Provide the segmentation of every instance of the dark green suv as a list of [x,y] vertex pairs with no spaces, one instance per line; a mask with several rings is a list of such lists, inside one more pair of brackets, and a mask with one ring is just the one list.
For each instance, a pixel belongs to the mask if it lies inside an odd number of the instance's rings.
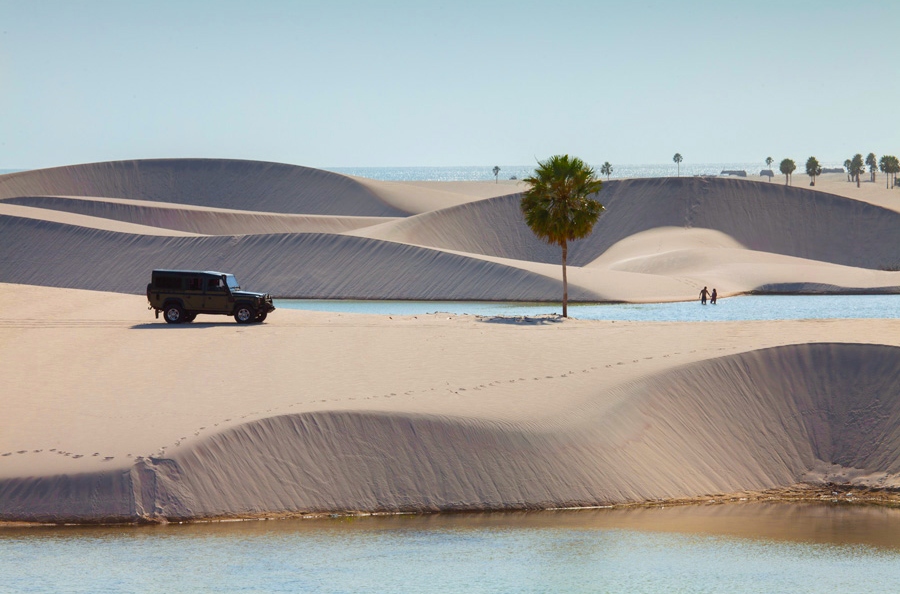
[[153,270],[151,280],[147,287],[147,296],[151,309],[155,310],[156,318],[162,312],[167,323],[176,324],[193,322],[197,314],[209,314],[232,315],[237,323],[261,323],[274,308],[270,294],[246,291],[242,290],[233,274],[209,271],[169,270]]

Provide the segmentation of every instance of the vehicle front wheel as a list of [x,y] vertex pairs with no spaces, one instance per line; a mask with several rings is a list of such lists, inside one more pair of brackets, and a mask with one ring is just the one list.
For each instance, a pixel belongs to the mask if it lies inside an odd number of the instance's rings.
[[262,323],[267,317],[267,313],[269,312],[262,312],[257,315],[257,316],[255,320],[256,323]]
[[178,305],[167,305],[164,310],[164,317],[166,322],[170,324],[179,324],[185,322],[185,311]]
[[234,318],[237,323],[242,324],[253,322],[256,318],[257,315],[255,309],[247,305],[239,305],[234,313]]

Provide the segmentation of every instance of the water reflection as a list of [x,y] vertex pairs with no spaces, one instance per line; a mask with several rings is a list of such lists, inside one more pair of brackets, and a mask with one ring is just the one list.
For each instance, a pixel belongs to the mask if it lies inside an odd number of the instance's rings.
[[824,579],[830,589],[857,591],[868,587],[888,588],[900,585],[900,509],[824,504],[743,504],[609,510],[404,516],[262,521],[137,527],[0,528],[0,591],[23,592],[507,592],[818,592]]

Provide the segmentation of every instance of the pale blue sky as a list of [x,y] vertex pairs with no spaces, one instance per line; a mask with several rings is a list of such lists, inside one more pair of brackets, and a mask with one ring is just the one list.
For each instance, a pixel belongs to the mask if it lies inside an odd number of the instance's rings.
[[787,0],[777,1],[510,2],[302,1],[159,1],[0,0],[0,168],[31,168],[133,158],[195,157],[255,159],[321,167],[529,164],[555,153],[576,154],[595,166],[607,159],[615,164],[667,163],[678,150],[686,163],[761,161],[767,156],[839,162],[856,152],[900,154],[900,1],[855,2]]

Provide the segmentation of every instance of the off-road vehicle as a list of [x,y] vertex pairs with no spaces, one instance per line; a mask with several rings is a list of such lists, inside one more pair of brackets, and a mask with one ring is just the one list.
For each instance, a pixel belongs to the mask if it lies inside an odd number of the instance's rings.
[[238,324],[259,323],[265,320],[269,312],[275,309],[270,294],[242,290],[233,274],[209,271],[169,270],[152,270],[151,282],[147,287],[147,296],[151,309],[155,310],[156,318],[163,312],[166,323],[175,324],[192,322],[198,314],[209,314],[232,315]]

